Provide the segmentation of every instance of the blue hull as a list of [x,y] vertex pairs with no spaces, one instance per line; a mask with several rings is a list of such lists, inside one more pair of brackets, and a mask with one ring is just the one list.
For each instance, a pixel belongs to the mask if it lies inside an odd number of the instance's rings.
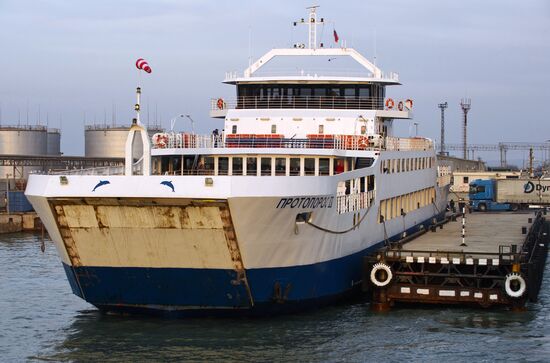
[[[363,257],[383,246],[383,241],[364,250],[338,259],[310,265],[276,268],[246,269],[253,305],[245,285],[236,283],[237,275],[234,270],[174,268],[96,267],[90,266],[73,267],[63,264],[71,287],[75,294],[102,310],[177,316],[194,315],[261,315],[299,310],[331,303],[358,292],[362,281],[363,271]],[[427,229],[431,223],[431,219],[409,229],[408,234],[416,231],[421,224]],[[389,240],[397,240],[400,236],[394,236]]]

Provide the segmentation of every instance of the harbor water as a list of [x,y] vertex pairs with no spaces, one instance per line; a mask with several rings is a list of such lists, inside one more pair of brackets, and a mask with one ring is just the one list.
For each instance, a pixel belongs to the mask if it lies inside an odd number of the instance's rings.
[[400,307],[384,314],[371,312],[367,303],[356,301],[297,314],[266,318],[218,319],[170,319],[105,315],[72,294],[53,244],[47,240],[44,254],[40,249],[40,236],[31,234],[0,235],[0,362],[37,361],[255,361],[473,361],[550,361],[550,269],[547,265],[539,302],[527,305],[527,311],[487,310],[458,307]]

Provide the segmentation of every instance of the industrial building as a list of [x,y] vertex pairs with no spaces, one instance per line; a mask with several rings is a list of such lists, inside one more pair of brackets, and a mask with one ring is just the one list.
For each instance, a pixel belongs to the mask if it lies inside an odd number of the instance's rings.
[[[49,129],[45,126],[39,125],[32,125],[16,126],[2,125],[0,128],[0,155],[35,156],[60,155],[60,146],[61,134],[59,129]],[[38,168],[35,167],[20,167],[0,166],[0,180],[8,177],[16,179],[26,179],[29,173]]]
[[[104,158],[124,158],[126,140],[128,135],[129,126],[110,126],[102,124],[103,125],[87,125],[85,128],[85,157]],[[156,133],[164,131],[160,127],[151,126],[147,128],[150,138]],[[142,155],[142,147],[141,143],[136,143],[135,155]]]

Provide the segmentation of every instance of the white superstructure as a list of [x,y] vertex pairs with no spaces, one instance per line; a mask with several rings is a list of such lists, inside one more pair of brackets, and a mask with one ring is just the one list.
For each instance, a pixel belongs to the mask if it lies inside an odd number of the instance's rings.
[[[189,133],[160,133],[153,136],[151,145],[146,131],[139,121],[139,88],[137,106],[138,114],[126,143],[126,170],[91,170],[73,174],[31,176],[26,193],[55,241],[74,293],[105,310],[139,310],[173,312],[255,312],[274,311],[331,301],[353,291],[361,282],[362,256],[381,245],[434,223],[444,215],[449,179],[447,170],[438,170],[432,141],[424,138],[402,138],[393,134],[393,122],[412,117],[412,100],[394,101],[386,97],[386,86],[399,84],[397,74],[386,74],[351,48],[318,48],[316,37],[317,18],[313,7],[308,20],[310,46],[272,50],[251,65],[241,75],[227,74],[225,82],[238,88],[235,100],[213,99],[211,115],[225,119],[224,130],[205,136]],[[363,76],[348,76],[303,72],[290,76],[262,74],[262,67],[278,57],[344,57],[354,59],[363,69]],[[136,157],[132,152],[137,141],[143,146],[143,155]]]

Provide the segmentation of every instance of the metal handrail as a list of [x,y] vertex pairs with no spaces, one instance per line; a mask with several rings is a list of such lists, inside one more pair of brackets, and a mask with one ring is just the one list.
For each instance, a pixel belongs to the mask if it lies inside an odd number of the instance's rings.
[[211,99],[211,110],[242,109],[343,109],[367,109],[371,110],[378,109],[384,109],[384,98],[380,97],[357,97],[335,96],[271,96],[267,97],[255,96],[240,96],[234,99],[226,99],[216,98]]
[[231,134],[221,135],[204,135],[172,133],[157,134],[161,137],[153,137],[153,149],[172,148],[183,148],[187,149],[202,148],[277,148],[355,150],[428,150],[433,148],[432,140],[425,138],[408,138],[386,137],[381,143],[375,139],[371,140],[365,135],[318,135],[314,138],[285,138],[280,135]]
[[[386,80],[399,81],[399,75],[394,72],[381,73],[380,77],[375,77],[373,73],[365,70],[361,71],[354,69],[335,69],[329,68],[321,69],[323,68],[305,70],[305,69],[288,68],[284,69],[280,69],[267,71],[263,70],[256,73],[249,78],[272,77],[313,77],[317,78],[322,77],[355,77],[374,78],[382,80]],[[243,73],[235,71],[225,72],[225,81],[229,81],[244,77]]]

